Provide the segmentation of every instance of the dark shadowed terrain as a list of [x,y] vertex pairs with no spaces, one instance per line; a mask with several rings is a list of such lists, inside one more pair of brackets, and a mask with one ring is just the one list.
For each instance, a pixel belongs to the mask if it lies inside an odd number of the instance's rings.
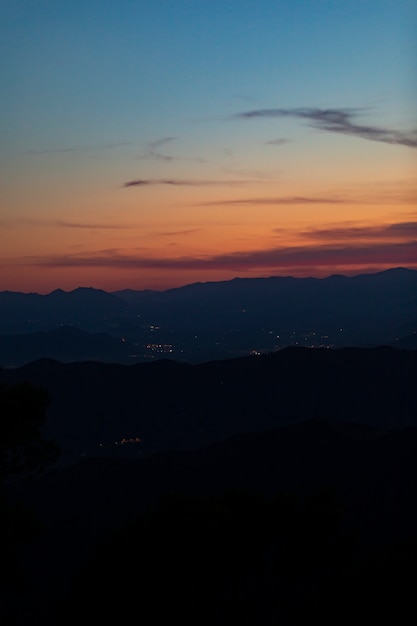
[[[290,552],[288,559],[297,550],[298,569],[295,574],[292,605],[308,601],[298,586],[303,578],[310,549],[315,548],[313,579],[323,566],[323,554],[317,546],[316,532],[336,557],[330,571],[352,582],[353,571],[358,594],[364,594],[374,602],[381,589],[377,581],[365,577],[359,585],[357,573],[368,565],[376,577],[375,559],[389,564],[387,554],[405,550],[407,571],[414,577],[417,512],[416,483],[416,459],[417,431],[415,427],[383,430],[355,423],[308,420],[269,431],[242,434],[199,450],[157,453],[141,460],[113,458],[87,459],[64,469],[52,471],[42,479],[15,489],[15,496],[35,512],[41,529],[37,537],[23,552],[31,585],[26,601],[34,620],[25,623],[53,624],[70,614],[74,620],[74,605],[81,616],[85,610],[91,619],[104,619],[109,610],[116,617],[128,619],[130,607],[124,602],[126,593],[143,607],[143,624],[154,623],[148,616],[149,593],[154,594],[154,606],[168,612],[159,618],[169,619],[169,611],[160,598],[170,598],[174,588],[180,594],[187,593],[177,578],[183,576],[182,561],[214,539],[210,498],[227,498],[229,493],[256,494],[255,499],[248,496],[243,519],[241,513],[228,532],[230,538],[210,566],[203,556],[192,571],[199,577],[200,568],[210,567],[210,578],[199,591],[209,595],[214,580],[220,579],[230,556],[228,551],[242,523],[250,525],[233,549],[234,559],[243,559],[251,574],[247,559],[253,548],[260,549],[264,559],[272,558],[277,540]],[[285,496],[296,500],[303,511],[311,499],[324,497],[330,508],[314,518],[318,527],[312,531],[310,516],[301,512],[299,535],[293,525],[281,535],[282,514],[276,523],[268,513],[266,518],[273,526],[265,545],[256,548],[266,532],[265,520],[257,531],[252,520],[262,513],[259,497],[269,499]],[[175,508],[164,510],[157,519],[144,529],[136,519],[159,504],[160,496],[177,498],[179,494],[200,498],[209,508],[201,514],[204,530],[193,524],[186,535],[176,529]],[[266,594],[270,616],[280,605],[280,584]],[[383,581],[386,594],[406,573],[394,568]],[[341,602],[360,610],[356,596],[338,587]],[[243,595],[258,603],[265,592],[252,584]],[[361,607],[375,616],[379,615],[385,599],[380,597],[380,605]],[[158,569],[153,589],[148,588],[150,567],[155,567],[155,558]],[[323,587],[318,585],[316,599],[323,594],[333,578],[327,576]],[[262,570],[266,586],[276,582],[271,572]],[[324,605],[330,613],[324,622],[330,624],[332,611],[327,598]],[[261,614],[258,609],[249,623],[256,624]],[[344,555],[341,561],[334,551],[342,546]],[[412,607],[410,590],[404,599]],[[79,577],[90,558],[89,570]],[[327,516],[329,512],[333,520],[329,530]],[[222,533],[224,521],[222,516],[218,524]],[[112,539],[114,530],[120,533],[119,539]],[[111,545],[113,541],[122,541],[118,548]],[[168,581],[164,579],[167,568],[171,573]],[[334,545],[333,531],[339,538]],[[217,541],[212,549],[220,549]]]
[[[182,624],[286,624],[301,625],[313,620],[324,625],[354,623],[359,613],[366,623],[415,623],[414,597],[417,566],[417,351],[413,346],[416,316],[415,272],[395,270],[377,275],[323,280],[268,279],[197,285],[169,292],[128,292],[113,295],[86,289],[44,296],[0,293],[4,368],[0,372],[1,409],[7,412],[6,389],[32,389],[49,398],[40,435],[59,444],[59,457],[40,474],[4,482],[0,503],[22,527],[7,528],[7,514],[2,521],[3,545],[9,532],[16,552],[17,586],[0,588],[1,612],[5,626],[50,626],[108,621],[151,625],[166,623],[181,614]],[[169,327],[173,337],[187,336],[186,324],[203,324],[211,343],[222,324],[252,343],[262,319],[262,329],[297,329],[287,345],[274,350],[241,348],[244,355],[210,359],[202,341],[190,362],[161,352],[135,362],[109,357],[136,335],[138,310],[149,320],[142,330],[152,336]],[[319,319],[345,337],[346,345],[323,346],[306,328],[319,328]],[[28,314],[37,329],[26,335]],[[15,367],[6,367],[13,354],[17,355]],[[237,330],[236,319],[251,320]],[[348,298],[366,292],[366,300]],[[36,343],[35,359],[26,360]]]
[[[48,390],[51,400],[44,432],[46,436],[55,438],[62,447],[62,460],[71,461],[81,456],[116,455],[142,456],[159,450],[196,448],[241,432],[264,430],[310,418],[324,418],[374,425],[386,428],[417,426],[417,396],[415,389],[417,366],[417,352],[386,347],[374,348],[313,349],[292,347],[274,353],[191,365],[168,360],[160,360],[145,364],[128,365],[85,362],[66,364],[46,359],[33,362],[20,368],[3,370],[1,379],[9,384],[25,381]],[[121,442],[138,438],[141,442]]]

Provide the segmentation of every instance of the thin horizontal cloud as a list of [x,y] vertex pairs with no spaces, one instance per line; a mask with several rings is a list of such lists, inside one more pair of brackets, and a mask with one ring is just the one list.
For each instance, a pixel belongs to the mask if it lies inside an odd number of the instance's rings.
[[401,223],[391,224],[389,227],[389,232],[400,236],[417,236],[417,222],[403,222]]
[[211,255],[159,258],[135,254],[126,254],[119,251],[105,251],[91,254],[55,255],[44,257],[30,257],[19,259],[19,263],[47,268],[96,267],[126,270],[161,269],[169,271],[194,270],[260,271],[264,270],[280,271],[286,268],[310,268],[316,266],[328,266],[330,270],[337,265],[354,266],[362,264],[378,264],[398,266],[417,265],[416,240],[400,243],[396,242],[365,244],[338,245],[334,244],[324,245],[277,247],[261,250],[228,253],[219,255]]
[[193,228],[195,229],[182,230],[167,232],[156,233],[160,236],[169,236],[188,235],[193,234],[200,231],[200,229],[198,228]]
[[140,187],[149,186],[165,185],[172,186],[216,186],[214,185],[226,186],[230,185],[232,186],[241,185],[250,181],[211,180],[204,180],[182,179],[137,179],[126,182],[121,187],[132,187],[136,186]]
[[357,109],[330,109],[308,108],[297,108],[289,109],[276,108],[272,109],[257,109],[238,113],[233,116],[234,119],[244,119],[249,120],[254,119],[267,118],[290,117],[303,119],[309,121],[312,127],[325,131],[355,136],[365,139],[390,144],[402,145],[413,148],[417,148],[417,128],[407,132],[374,126],[369,126],[356,123]]
[[241,270],[261,268],[279,268],[287,266],[293,266],[326,265],[331,266],[341,264],[376,263],[408,263],[412,261],[417,264],[416,242],[407,242],[405,243],[390,243],[386,244],[339,246],[334,245],[298,246],[283,248],[271,248],[266,250],[243,253],[238,252],[228,255],[214,257],[212,261],[223,266],[231,266]]
[[265,142],[266,145],[283,145],[288,143],[292,140],[285,138],[279,138],[275,139],[272,139]]
[[96,222],[94,223],[71,222],[62,220],[59,220],[55,222],[49,222],[53,225],[62,227],[66,228],[85,229],[108,229],[112,230],[117,229],[131,229],[132,225],[111,224],[99,223]]
[[[328,240],[347,240],[353,238],[370,239],[374,238],[383,239],[411,237],[417,237],[417,222],[404,222],[400,223],[390,224],[376,227],[362,226],[351,226],[322,229],[314,229],[300,233],[303,237],[316,238]],[[278,228],[276,232],[282,232]]]
[[351,203],[351,201],[343,198],[331,197],[319,197],[297,196],[290,196],[286,197],[264,198],[244,198],[227,200],[211,201],[199,203],[197,206],[210,206],[233,205],[255,204],[270,205],[289,205],[312,204],[336,204]]
[[69,153],[76,153],[93,151],[110,150],[116,149],[122,147],[133,145],[133,142],[116,142],[118,143],[100,144],[91,146],[77,147],[68,147],[52,149],[34,150],[29,150],[25,151],[25,154],[42,155],[52,154]]
[[131,229],[133,224],[111,224],[99,222],[75,222],[64,220],[32,219],[34,218],[12,218],[12,219],[0,221],[0,225],[5,227],[7,226],[11,227],[16,225],[19,226],[34,226],[43,227],[47,226],[64,228],[85,229],[112,229],[110,230],[119,229]]

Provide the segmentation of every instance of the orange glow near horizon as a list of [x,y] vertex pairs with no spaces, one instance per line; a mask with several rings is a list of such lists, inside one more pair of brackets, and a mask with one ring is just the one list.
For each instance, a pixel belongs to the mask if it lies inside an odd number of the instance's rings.
[[87,286],[112,291],[126,288],[163,290],[196,282],[219,281],[242,277],[290,275],[326,277],[337,272],[350,275],[401,266],[417,269],[417,226],[415,78],[415,9],[408,0],[358,3],[355,9],[341,3],[259,2],[255,10],[247,3],[217,3],[163,2],[163,9],[154,3],[114,3],[85,0],[70,15],[60,2],[47,2],[44,8],[24,0],[15,8],[0,6],[0,23],[4,33],[4,96],[1,103],[0,290],[41,293]]
[[117,223],[109,219],[95,222],[91,210],[88,219],[77,216],[66,219],[10,220],[3,232],[7,232],[0,265],[0,290],[47,293],[59,288],[69,291],[81,286],[113,291],[126,288],[163,290],[195,282],[230,280],[236,277],[251,277],[281,275],[325,277],[334,273],[352,275],[402,266],[417,269],[414,215],[409,202],[399,204],[350,202],[341,198],[324,203],[311,195],[283,196],[264,196],[260,202],[243,199],[237,193],[222,204],[198,208],[183,209],[168,217],[169,211],[161,207],[153,219],[134,221],[131,210]]
[[[66,198],[62,212],[46,205],[34,216],[31,206],[39,206],[39,197],[24,197],[23,189],[6,218],[2,220],[2,246],[0,261],[0,290],[47,293],[59,288],[69,291],[83,285],[111,291],[127,288],[163,290],[195,282],[229,280],[234,278],[280,275],[324,277],[336,273],[350,275],[402,266],[417,269],[416,239],[416,213],[414,209],[412,185],[408,182],[395,185],[389,181],[374,189],[359,184],[348,192],[332,188],[328,191],[316,183],[313,190],[296,190],[293,185],[268,182],[253,184],[250,189],[239,185],[208,191],[204,185],[191,186],[160,185],[153,189],[119,189],[107,195],[84,198],[76,210],[68,212],[72,194]],[[117,215],[113,207],[119,201]]]

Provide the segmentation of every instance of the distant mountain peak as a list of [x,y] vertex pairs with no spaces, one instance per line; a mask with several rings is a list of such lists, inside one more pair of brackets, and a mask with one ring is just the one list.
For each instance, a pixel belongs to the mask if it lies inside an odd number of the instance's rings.
[[69,293],[60,288],[58,288],[47,294],[50,295],[60,295],[62,294]]
[[97,292],[104,292],[104,290],[95,288],[90,286],[91,287],[80,286],[69,292],[72,293],[83,293],[90,292],[88,293]]

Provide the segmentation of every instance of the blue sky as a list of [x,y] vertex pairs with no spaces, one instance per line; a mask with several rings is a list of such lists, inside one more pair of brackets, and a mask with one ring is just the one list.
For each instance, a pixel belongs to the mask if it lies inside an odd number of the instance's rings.
[[[0,105],[0,152],[3,175],[0,221],[7,231],[0,270],[0,288],[48,288],[96,281],[106,284],[94,258],[104,258],[107,249],[130,257],[129,273],[112,272],[111,285],[133,281],[144,286],[165,286],[160,276],[143,259],[167,258],[167,247],[151,237],[161,232],[194,232],[193,240],[170,239],[173,267],[177,258],[214,257],[221,249],[223,254],[255,250],[248,234],[255,229],[262,250],[271,249],[271,233],[280,227],[291,229],[321,227],[323,222],[360,225],[358,211],[330,213],[325,201],[318,214],[318,226],[305,210],[286,212],[265,212],[263,198],[302,197],[316,193],[327,198],[352,193],[365,198],[363,227],[412,222],[417,121],[416,116],[417,2],[409,0],[293,1],[178,0],[130,1],[0,0],[2,97]],[[378,194],[407,200],[378,212],[374,207]],[[225,203],[222,211],[205,217],[195,208],[209,202]],[[140,237],[120,240],[120,228],[146,230],[146,247]],[[246,198],[252,202],[250,217],[242,208],[239,215],[223,209]],[[198,269],[166,279],[166,286],[199,277]],[[250,273],[280,273],[284,268],[253,266]],[[229,266],[223,272],[217,270],[201,278],[231,277]],[[100,241],[99,231],[113,228],[115,237]],[[147,189],[140,185],[123,188],[129,182],[146,181]],[[144,249],[135,267],[133,250]],[[77,245],[87,265],[75,259]],[[78,240],[69,224],[79,224]],[[33,267],[38,268],[38,283],[34,278]],[[230,222],[237,226],[231,238]]]

